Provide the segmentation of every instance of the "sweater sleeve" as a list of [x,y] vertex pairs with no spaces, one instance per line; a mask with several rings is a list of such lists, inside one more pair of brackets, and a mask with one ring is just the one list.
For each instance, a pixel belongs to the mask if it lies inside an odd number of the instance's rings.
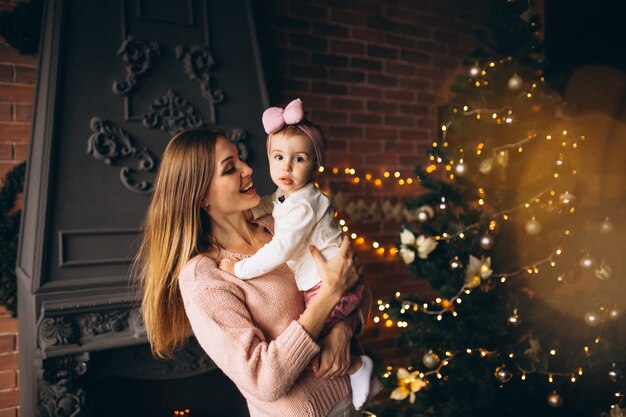
[[234,275],[242,279],[251,279],[262,275],[270,271],[292,259],[294,255],[309,238],[312,230],[315,225],[315,213],[312,206],[304,200],[301,200],[291,208],[288,213],[280,219],[280,228],[277,227],[271,241],[266,244],[253,255],[250,257],[236,262],[234,268]]
[[236,385],[243,392],[262,401],[275,401],[288,391],[315,354],[319,351],[319,347],[297,321],[293,320],[275,340],[266,340],[261,330],[255,326],[245,303],[243,295],[236,286],[220,279],[225,273],[217,268],[212,260],[206,259],[202,263],[211,263],[210,267],[196,268],[195,276],[180,280],[180,287],[187,315],[195,335],[201,346],[216,364]]

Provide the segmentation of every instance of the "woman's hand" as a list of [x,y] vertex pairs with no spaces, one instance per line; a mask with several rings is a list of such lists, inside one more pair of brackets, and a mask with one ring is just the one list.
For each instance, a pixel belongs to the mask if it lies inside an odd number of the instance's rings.
[[320,341],[321,351],[312,362],[312,369],[316,377],[326,379],[330,379],[345,375],[350,365],[351,358],[350,351],[350,343],[353,332],[352,327],[344,321],[340,321],[333,326],[328,334]]
[[358,278],[357,272],[353,262],[352,249],[348,237],[344,236],[339,253],[329,260],[325,260],[319,250],[313,246],[310,247],[311,253],[316,264],[318,272],[322,282],[320,292],[324,291],[341,296],[357,282]]

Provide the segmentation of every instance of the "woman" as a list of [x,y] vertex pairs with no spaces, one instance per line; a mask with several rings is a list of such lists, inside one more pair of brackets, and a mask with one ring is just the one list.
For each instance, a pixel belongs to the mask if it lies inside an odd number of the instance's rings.
[[[352,410],[348,377],[344,374],[350,361],[349,340],[359,322],[357,314],[334,328],[318,345],[316,341],[337,300],[358,280],[352,262],[348,240],[344,239],[339,255],[326,261],[315,248],[311,248],[323,283],[321,290],[306,310],[290,270],[284,265],[254,280],[243,281],[218,269],[219,260],[227,256],[241,259],[253,254],[271,239],[272,219],[266,216],[255,223],[246,222],[244,213],[260,202],[251,179],[252,169],[238,158],[237,148],[219,132],[208,128],[183,131],[172,139],[164,152],[144,227],[144,235],[136,264],[143,290],[142,311],[148,336],[154,355],[168,357],[187,340],[192,330],[202,347],[216,364],[236,385],[246,399],[251,416],[295,416],[358,415]],[[368,313],[370,298],[365,296],[360,317]],[[304,371],[310,362],[315,373]]]

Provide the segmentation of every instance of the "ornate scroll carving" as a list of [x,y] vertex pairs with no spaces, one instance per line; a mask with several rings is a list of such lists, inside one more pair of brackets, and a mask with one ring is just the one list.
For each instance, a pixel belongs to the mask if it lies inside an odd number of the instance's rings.
[[61,316],[41,318],[38,325],[38,347],[42,351],[54,346],[60,346],[80,343],[82,338],[87,337],[93,337],[111,333],[119,333],[129,328],[129,316],[130,314],[128,310],[114,310],[110,311],[92,312],[84,314],[68,314]]
[[96,312],[77,317],[77,321],[82,335],[91,336],[95,336],[107,333],[120,332],[129,327],[129,311],[114,311],[112,312]]
[[240,159],[245,161],[249,155],[249,151],[246,143],[245,142],[247,139],[247,132],[242,128],[234,128],[227,132],[227,136],[230,141],[237,146],[238,151]]
[[45,369],[42,373],[38,382],[38,408],[40,417],[57,417],[61,416],[74,417],[81,417],[85,415],[86,394],[79,381],[79,377],[87,372],[87,362],[89,358],[88,354],[83,354],[79,356],[70,356],[52,359],[46,361]]
[[139,171],[151,172],[155,170],[156,164],[155,158],[147,148],[139,148],[133,145],[130,135],[110,121],[101,119],[97,117],[93,117],[90,122],[90,127],[93,133],[89,138],[88,143],[87,153],[109,165],[115,164],[119,158],[132,158],[140,160],[135,168],[126,167],[122,167],[120,171],[120,178],[124,186],[132,192],[147,193],[151,191],[152,187],[152,183],[145,181],[137,181],[132,178],[132,174]]
[[160,45],[156,42],[137,39],[132,36],[128,36],[122,43],[116,54],[121,56],[126,64],[126,78],[123,82],[117,79],[113,80],[113,93],[120,95],[127,95],[135,86],[137,82],[137,77],[147,72],[151,67],[156,56],[160,55]]
[[59,317],[53,317],[43,318],[38,325],[38,342],[39,346],[42,350],[51,346],[73,344],[78,341],[78,329],[75,322],[69,318],[64,316]]
[[196,111],[188,101],[176,94],[173,90],[169,89],[164,96],[158,99],[150,106],[149,111],[143,118],[142,122],[145,127],[167,131],[172,135],[188,128],[199,127],[205,125],[204,119],[196,115]]
[[211,82],[211,70],[215,64],[213,57],[209,50],[208,46],[201,46],[195,45],[190,47],[180,46],[176,47],[176,58],[181,61],[184,69],[190,80],[199,82],[202,95],[209,102],[210,116],[210,123],[217,123],[214,106],[224,100],[224,95],[222,91],[212,89]]

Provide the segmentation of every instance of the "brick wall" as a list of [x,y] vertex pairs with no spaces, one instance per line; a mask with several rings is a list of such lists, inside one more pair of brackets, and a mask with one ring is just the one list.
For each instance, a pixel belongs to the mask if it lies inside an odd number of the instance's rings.
[[[0,184],[11,169],[20,162],[26,160],[27,156],[33,105],[34,88],[37,58],[32,56],[23,56],[10,46],[0,36]],[[17,319],[11,317],[9,313],[4,307],[0,307],[0,417],[15,417],[19,414],[18,365],[17,338]],[[12,10],[18,1],[0,0],[0,12]]]
[[[257,26],[271,104],[285,103],[299,96],[303,100],[307,116],[322,126],[329,141],[328,168],[354,168],[361,180],[366,172],[382,179],[385,171],[401,173],[401,179],[412,175],[416,165],[425,161],[426,150],[436,136],[439,107],[449,99],[449,86],[460,69],[461,64],[476,46],[473,31],[485,23],[488,1],[465,2],[454,0],[323,0],[300,1],[268,0],[256,3]],[[397,256],[375,254],[370,245],[356,246],[365,266],[365,274],[375,297],[407,291],[429,291],[425,283],[410,276]],[[394,203],[420,192],[417,184],[399,186],[396,180],[385,180],[380,188],[365,180],[354,185],[350,176],[326,174],[320,179],[334,191],[349,195],[348,201],[360,199],[379,206],[386,200]],[[395,331],[370,323],[362,339],[366,348],[377,356],[391,360],[399,354],[394,348]],[[350,222],[351,231],[389,247],[394,243],[401,223],[393,221]]]

